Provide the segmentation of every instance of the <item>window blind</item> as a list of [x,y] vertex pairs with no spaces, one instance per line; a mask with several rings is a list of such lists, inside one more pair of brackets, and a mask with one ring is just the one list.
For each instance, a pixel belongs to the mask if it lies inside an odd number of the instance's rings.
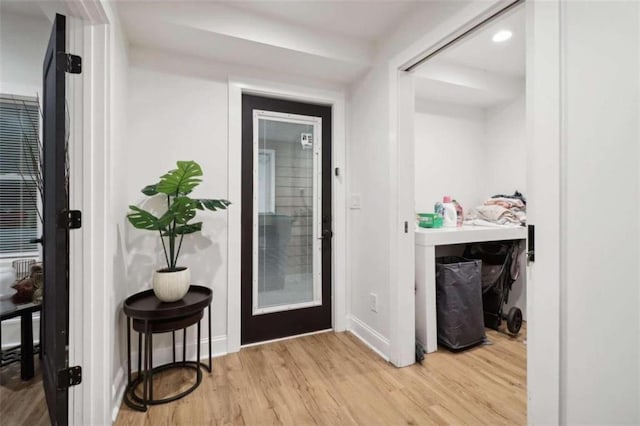
[[33,173],[40,160],[38,137],[40,124],[39,108],[35,100],[0,95],[0,257],[22,256],[35,253],[38,249],[37,244],[29,242],[39,236],[39,223],[38,208],[40,201],[39,191],[33,177]]

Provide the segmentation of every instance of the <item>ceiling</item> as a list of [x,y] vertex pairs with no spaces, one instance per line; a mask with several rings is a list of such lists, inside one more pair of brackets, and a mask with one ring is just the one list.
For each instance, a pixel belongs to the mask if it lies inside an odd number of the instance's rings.
[[[296,1],[244,0],[119,0],[112,3],[116,9],[130,45],[164,52],[172,55],[176,53],[215,62],[222,62],[272,72],[342,84],[350,84],[364,74],[380,56],[410,44],[430,26],[435,25],[467,4],[464,0],[300,0]],[[63,0],[0,0],[2,13],[36,16],[52,16],[53,12],[69,3]]]
[[[441,54],[438,60],[450,63],[516,77],[525,77],[525,55],[526,35],[525,8],[521,6],[510,14],[489,24],[480,31],[468,37],[462,42]],[[513,35],[511,39],[501,43],[492,42],[493,35],[500,30],[510,30]]]
[[[525,8],[521,6],[491,23],[430,59],[414,71],[416,94],[418,99],[449,103],[482,108],[486,108],[510,101],[521,95],[524,90],[526,62],[525,17]],[[513,34],[511,39],[501,43],[492,42],[492,37],[498,30],[510,30]]]
[[38,1],[16,0],[2,0],[0,3],[0,13],[14,14],[17,15],[42,18],[46,17]]
[[301,26],[321,32],[329,31],[335,34],[371,42],[377,42],[385,35],[391,32],[417,5],[416,1],[397,0],[393,1],[346,1],[324,0],[294,2],[295,1],[244,1],[224,2],[228,5],[250,13]]
[[[361,76],[373,63],[380,48],[397,30],[405,30],[403,23],[413,18],[436,16],[443,10],[452,13],[458,8],[451,6],[451,0],[408,1],[404,0],[360,0],[344,1],[326,0],[296,1],[230,1],[122,0],[117,3],[117,10],[131,46],[179,53],[203,59],[223,62],[342,84],[349,84]],[[467,3],[460,1],[459,8]]]

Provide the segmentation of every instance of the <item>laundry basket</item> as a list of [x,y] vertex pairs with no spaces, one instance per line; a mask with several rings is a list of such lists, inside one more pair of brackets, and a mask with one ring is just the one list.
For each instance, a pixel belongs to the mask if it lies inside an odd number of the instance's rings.
[[453,350],[460,350],[481,343],[485,337],[483,310],[481,274],[483,261],[451,256],[436,258],[436,293],[437,315],[437,331],[439,344]]

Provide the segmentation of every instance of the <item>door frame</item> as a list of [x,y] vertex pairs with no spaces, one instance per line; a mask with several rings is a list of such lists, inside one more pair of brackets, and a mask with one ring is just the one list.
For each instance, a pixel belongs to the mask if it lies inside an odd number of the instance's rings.
[[[495,13],[511,4],[514,0],[475,1],[425,35],[390,61],[388,67],[390,105],[389,109],[391,166],[391,199],[397,201],[397,209],[392,209],[389,226],[391,262],[397,268],[391,268],[390,282],[398,282],[398,292],[391,301],[390,359],[397,367],[413,364],[415,335],[414,310],[406,308],[415,304],[413,273],[415,266],[413,238],[404,233],[400,225],[406,220],[411,223],[414,209],[413,176],[403,172],[401,165],[414,160],[412,156],[414,142],[412,132],[413,120],[400,116],[408,103],[413,104],[414,93],[405,68],[419,57],[438,49]],[[529,0],[525,2],[527,18],[527,111],[528,157],[527,162],[530,199],[539,204],[556,203],[563,198],[563,164],[567,161],[562,155],[565,142],[562,133],[562,113],[563,103],[561,73],[561,2],[557,0],[543,2]],[[564,203],[560,202],[560,211],[533,207],[528,215],[530,222],[536,224],[538,250],[535,263],[527,267],[528,281],[535,275],[535,285],[527,285],[528,314],[530,322],[528,329],[527,362],[528,424],[560,424],[560,324],[562,288],[561,278],[563,257],[562,244],[566,234],[561,221]]]
[[[67,16],[67,51],[82,56],[83,72],[67,85],[67,96],[71,121],[69,148],[69,161],[72,172],[70,178],[70,207],[83,212],[83,227],[70,234],[69,303],[69,365],[81,365],[83,369],[82,384],[69,388],[69,424],[109,424],[120,405],[112,382],[113,344],[114,329],[110,320],[112,311],[111,282],[107,277],[106,257],[107,223],[108,151],[109,141],[109,73],[111,62],[109,47],[114,17],[105,8],[103,3],[89,0],[65,0],[46,9],[47,14],[62,13]],[[94,304],[93,300],[105,300],[103,304]],[[110,368],[95,368],[105,365]],[[104,194],[101,198],[95,194]]]
[[[109,145],[109,72],[111,64],[109,45],[113,32],[114,17],[102,2],[87,0],[64,0],[58,3],[42,4],[42,10],[51,21],[57,12],[67,16],[67,30],[66,51],[82,56],[82,74],[73,77],[73,84],[67,84],[67,95],[70,121],[69,164],[71,169],[69,202],[72,209],[80,209],[83,214],[83,227],[69,234],[69,336],[68,365],[81,365],[83,370],[82,384],[69,388],[68,419],[70,425],[106,424],[114,420],[120,403],[111,375],[113,360],[113,329],[110,319],[112,301],[110,281],[106,276],[107,268],[105,244],[107,240],[106,223],[107,215],[108,159],[106,152]],[[105,300],[102,304],[93,304],[93,300]],[[95,368],[105,365],[110,368]],[[95,194],[105,194],[101,198]]]
[[[346,161],[345,126],[346,119],[345,98],[343,93],[330,90],[316,89],[241,77],[230,77],[228,83],[229,106],[228,151],[228,197],[233,203],[227,210],[228,225],[227,250],[228,263],[227,296],[227,353],[239,352],[241,345],[241,218],[242,176],[241,172],[242,156],[242,95],[246,94],[283,99],[293,101],[329,105],[332,109],[332,212],[334,236],[332,240],[332,324],[334,331],[345,331],[347,312],[347,220],[346,199],[347,177],[345,170]],[[339,171],[336,177],[335,169]]]

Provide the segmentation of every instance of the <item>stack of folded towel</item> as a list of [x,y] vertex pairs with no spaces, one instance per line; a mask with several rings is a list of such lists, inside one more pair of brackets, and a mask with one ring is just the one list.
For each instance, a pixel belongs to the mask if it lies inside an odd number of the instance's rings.
[[526,201],[522,195],[518,191],[513,195],[509,196],[501,195],[497,195],[485,201],[483,205],[471,209],[469,213],[466,215],[465,224],[469,225],[503,227],[511,227],[524,226],[526,222]]

